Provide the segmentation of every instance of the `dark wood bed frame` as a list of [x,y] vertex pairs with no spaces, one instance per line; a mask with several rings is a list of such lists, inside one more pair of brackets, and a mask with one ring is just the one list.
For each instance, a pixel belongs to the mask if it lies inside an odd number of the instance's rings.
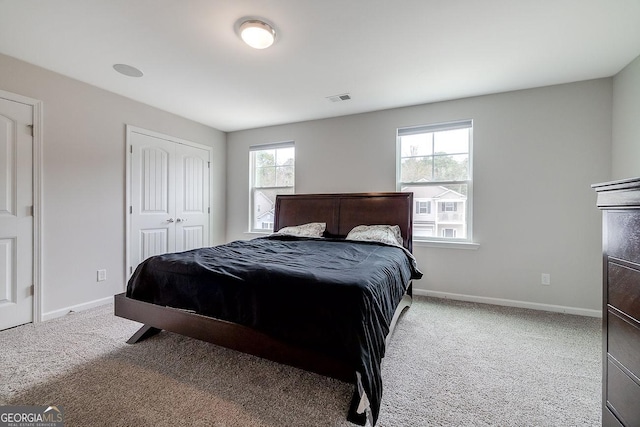
[[[173,332],[260,357],[352,383],[356,381],[355,368],[325,355],[291,345],[245,326],[169,307],[160,306],[128,298],[124,293],[115,296],[115,315],[145,324],[126,342],[133,344],[164,330]],[[372,225],[381,224],[400,225],[405,248],[412,251],[413,194],[409,193],[387,193],[300,194],[278,196],[276,200],[274,229],[313,222],[327,222],[327,235],[335,237],[345,237],[352,228],[358,225]],[[388,343],[396,323],[403,310],[412,304],[412,286],[409,282],[408,290],[396,309],[387,338]]]

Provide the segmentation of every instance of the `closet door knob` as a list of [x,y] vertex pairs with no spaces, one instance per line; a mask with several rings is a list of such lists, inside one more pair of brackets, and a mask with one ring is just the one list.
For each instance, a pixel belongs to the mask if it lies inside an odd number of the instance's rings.
[[174,222],[174,219],[173,218],[169,218],[167,221],[167,222],[172,223]]

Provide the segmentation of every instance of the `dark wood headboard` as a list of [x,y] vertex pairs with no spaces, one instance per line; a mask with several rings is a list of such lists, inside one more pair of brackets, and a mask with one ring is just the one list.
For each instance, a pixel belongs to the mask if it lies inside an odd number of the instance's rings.
[[381,224],[398,225],[402,232],[404,247],[412,251],[413,193],[399,192],[381,192],[379,193],[349,193],[277,195],[276,200],[274,226],[274,232],[286,226],[293,226],[313,222],[326,222],[328,235],[336,237],[345,237],[352,228],[358,225],[377,225]]

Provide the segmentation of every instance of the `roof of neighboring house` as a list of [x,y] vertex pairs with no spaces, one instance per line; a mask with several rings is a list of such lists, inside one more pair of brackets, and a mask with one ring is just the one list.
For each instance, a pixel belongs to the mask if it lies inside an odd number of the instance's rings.
[[269,221],[266,222],[272,222],[274,218],[274,214],[273,210],[271,210],[266,212],[265,212],[258,215],[256,219],[261,221],[265,221],[266,218],[269,218]]
[[422,199],[426,198],[431,199],[457,199],[466,200],[466,196],[460,193],[442,186],[425,186],[423,187],[406,187],[402,188],[402,191],[413,192],[414,194],[414,199]]
[[273,205],[275,204],[274,201],[269,198],[265,193],[261,191],[257,191],[256,193],[268,202],[272,204]]

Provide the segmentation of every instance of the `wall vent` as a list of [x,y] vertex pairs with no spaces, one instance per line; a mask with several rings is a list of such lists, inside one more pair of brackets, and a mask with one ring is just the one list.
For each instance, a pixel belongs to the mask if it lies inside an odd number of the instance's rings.
[[344,94],[334,95],[326,98],[332,102],[338,102],[350,100],[351,98],[350,94],[346,93]]

